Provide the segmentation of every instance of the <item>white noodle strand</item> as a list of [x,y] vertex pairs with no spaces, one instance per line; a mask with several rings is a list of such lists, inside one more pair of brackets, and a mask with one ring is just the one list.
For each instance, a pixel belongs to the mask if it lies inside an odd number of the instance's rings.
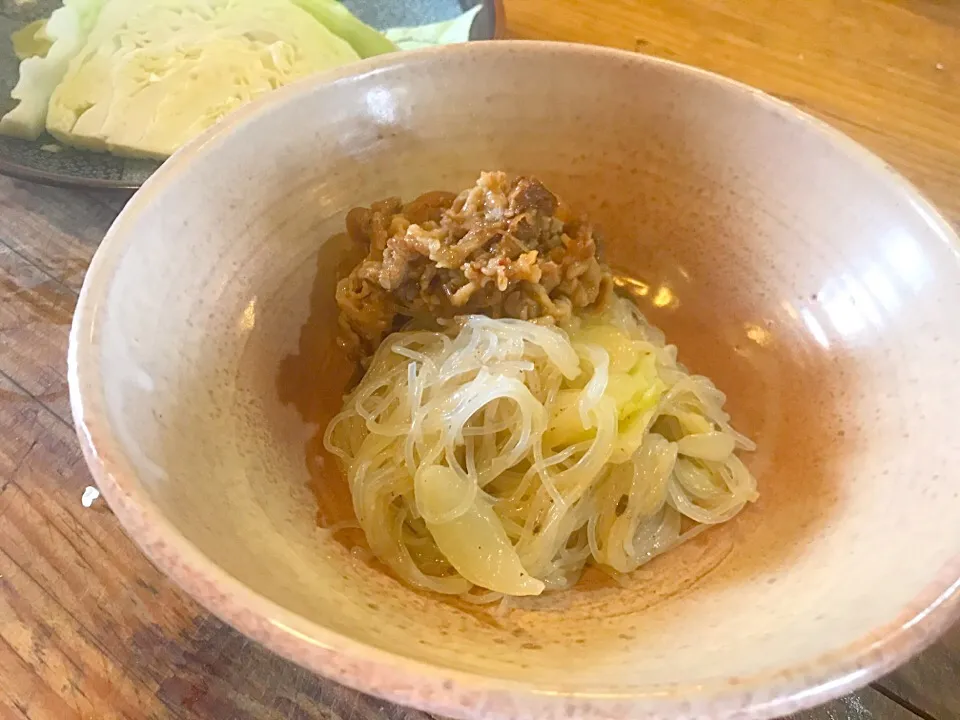
[[723,394],[705,377],[690,374],[677,361],[676,351],[628,300],[617,299],[603,315],[582,315],[562,329],[518,320],[466,316],[435,331],[421,329],[396,333],[383,341],[360,384],[345,398],[343,409],[327,426],[323,445],[341,461],[350,486],[356,516],[374,555],[412,586],[457,595],[474,604],[501,601],[500,611],[508,612],[507,597],[571,587],[589,562],[618,578],[715,524],[728,520],[757,497],[756,482],[735,451],[753,449],[753,443],[730,427]]

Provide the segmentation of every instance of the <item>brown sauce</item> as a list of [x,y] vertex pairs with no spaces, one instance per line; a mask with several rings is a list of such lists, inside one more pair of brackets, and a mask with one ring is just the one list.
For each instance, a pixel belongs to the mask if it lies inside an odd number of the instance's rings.
[[335,529],[334,538],[348,550],[358,547],[368,551],[360,556],[371,555],[362,531],[357,527],[343,527],[357,524],[348,484],[336,461],[323,447],[323,434],[328,423],[341,410],[343,395],[359,378],[359,368],[336,346],[337,310],[333,294],[337,279],[347,273],[362,254],[362,249],[343,234],[332,238],[322,246],[316,257],[316,271],[311,291],[309,316],[301,329],[297,352],[289,355],[281,362],[276,378],[276,389],[280,400],[296,409],[305,423],[316,426],[317,430],[305,446],[305,461],[310,480],[310,488],[317,500],[317,521],[320,528]]

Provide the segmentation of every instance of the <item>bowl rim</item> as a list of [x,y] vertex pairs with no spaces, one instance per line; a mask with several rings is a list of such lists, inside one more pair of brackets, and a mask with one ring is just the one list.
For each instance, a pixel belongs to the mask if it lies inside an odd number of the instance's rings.
[[705,683],[654,684],[631,692],[577,691],[562,687],[538,686],[437,665],[371,646],[323,627],[271,601],[228,574],[182,535],[149,499],[106,418],[97,347],[99,320],[117,263],[125,251],[138,215],[192,163],[216,150],[231,133],[282,106],[330,86],[404,66],[427,64],[450,55],[495,57],[507,54],[546,56],[560,54],[655,66],[669,72],[708,81],[749,99],[788,122],[801,125],[826,136],[840,153],[886,180],[960,260],[960,239],[934,206],[886,162],[823,121],[751,86],[703,69],[622,50],[577,44],[519,40],[510,42],[484,41],[376,57],[293,84],[238,110],[175,154],[137,192],[110,228],[88,268],[69,335],[68,370],[71,409],[84,456],[98,486],[127,533],[156,566],[213,614],[268,648],[329,679],[397,703],[460,718],[561,716],[568,713],[587,718],[653,718],[699,716],[705,712],[716,718],[769,718],[814,706],[867,684],[932,643],[960,614],[960,551],[950,560],[910,603],[891,621],[842,648],[795,665],[744,677],[722,678]]

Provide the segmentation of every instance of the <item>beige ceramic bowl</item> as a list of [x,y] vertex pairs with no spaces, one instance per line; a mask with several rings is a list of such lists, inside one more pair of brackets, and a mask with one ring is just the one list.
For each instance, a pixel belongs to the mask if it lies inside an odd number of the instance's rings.
[[[101,489],[130,534],[162,569],[209,609],[264,645],[330,678],[402,703],[463,718],[768,718],[825,700],[865,683],[920,650],[957,616],[960,569],[960,449],[955,434],[960,395],[960,268],[955,236],[933,208],[880,160],[808,116],[743,85],[676,64],[615,51],[550,44],[483,44],[382,58],[280,92],[238,113],[167,163],[130,203],[98,251],[80,297],[70,345],[71,398],[86,456]],[[737,518],[646,566],[624,589],[595,575],[573,591],[528,603],[500,617],[414,592],[350,553],[343,541],[317,526],[317,501],[308,487],[307,443],[338,402],[348,371],[333,346],[333,283],[346,251],[328,238],[342,228],[345,211],[388,195],[467,187],[482,168],[535,174],[602,225],[609,261],[638,279],[626,287],[680,348],[682,360],[727,391],[734,420],[760,447],[748,460],[760,483],[761,499]],[[324,523],[343,518],[342,483],[334,467],[320,467]]]

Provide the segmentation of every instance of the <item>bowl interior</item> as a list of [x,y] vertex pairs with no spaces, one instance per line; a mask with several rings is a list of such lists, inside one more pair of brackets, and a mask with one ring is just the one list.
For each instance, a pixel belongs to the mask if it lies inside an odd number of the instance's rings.
[[[89,278],[78,330],[80,393],[94,446],[107,464],[117,455],[133,470],[110,481],[156,507],[177,532],[131,526],[142,545],[177,547],[181,537],[243,584],[301,619],[302,641],[338,648],[338,636],[434,666],[547,692],[623,696],[678,686],[692,694],[864,650],[921,611],[948,585],[943,574],[960,552],[960,497],[948,433],[959,399],[960,328],[948,319],[960,304],[960,267],[944,223],[878,161],[785,106],[703,73],[610,53],[518,46],[412,54],[353,77],[281,91],[269,106],[249,111],[176,159],[132,202],[103,248]],[[351,370],[336,351],[333,285],[353,250],[335,239],[348,209],[388,196],[467,187],[484,168],[535,175],[601,226],[608,262],[632,279],[623,286],[680,349],[680,360],[727,392],[735,426],[759,444],[746,460],[759,479],[761,499],[737,518],[643,567],[623,587],[593,571],[573,592],[520,602],[499,615],[411,590],[350,549],[349,537],[321,528],[350,515],[343,481],[333,464],[309,465],[315,434],[336,410]],[[320,505],[309,483],[318,476]]]

